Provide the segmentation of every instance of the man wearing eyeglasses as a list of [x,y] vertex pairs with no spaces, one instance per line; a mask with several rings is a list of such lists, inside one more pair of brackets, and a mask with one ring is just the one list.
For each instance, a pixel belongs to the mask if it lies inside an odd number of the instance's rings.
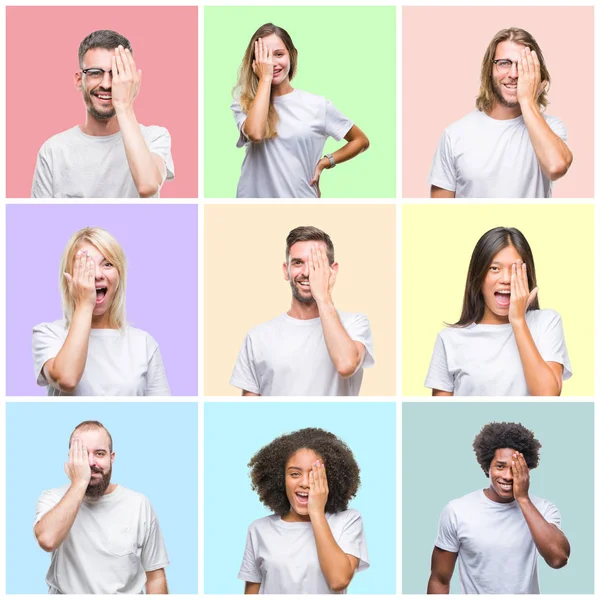
[[32,189],[32,198],[88,198],[95,197],[118,198],[157,197],[164,181],[174,179],[174,168],[171,153],[171,140],[168,132],[164,127],[139,125],[132,106],[140,88],[142,72],[136,69],[130,42],[123,36],[111,30],[101,30],[90,33],[79,46],[79,70],[75,75],[75,87],[81,92],[87,111],[85,125],[77,126],[52,137],[44,143],[38,154]]
[[550,78],[541,49],[531,34],[517,27],[499,31],[489,45],[482,62],[480,91],[476,103],[476,110],[451,125],[444,131],[437,148],[429,177],[432,198],[551,198],[552,182],[565,175],[574,159],[566,143],[567,137],[565,126],[558,118],[545,115]]

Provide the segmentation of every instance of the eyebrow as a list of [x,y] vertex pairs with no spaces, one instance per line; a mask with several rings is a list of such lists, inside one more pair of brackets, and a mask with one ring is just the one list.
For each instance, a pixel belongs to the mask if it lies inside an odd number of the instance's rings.
[[286,469],[288,470],[302,470],[301,467],[291,466]]

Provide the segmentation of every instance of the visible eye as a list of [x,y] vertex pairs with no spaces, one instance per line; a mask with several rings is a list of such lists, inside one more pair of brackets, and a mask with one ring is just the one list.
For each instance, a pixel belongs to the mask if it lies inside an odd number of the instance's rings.
[[509,68],[513,65],[512,61],[508,60],[501,60],[497,62],[497,66],[500,68]]
[[105,262],[104,266],[111,268],[114,266],[113,264],[107,261],[108,262]]
[[301,265],[302,263],[301,261],[297,260],[293,261],[293,264],[296,265]]
[[291,478],[292,477],[296,477],[300,476],[300,473],[298,472],[294,472],[290,473]]
[[102,77],[104,72],[100,69],[87,69],[86,71],[86,75],[91,78],[93,78]]
[[279,52],[275,54],[275,56],[280,57],[284,56],[284,53],[283,52]]
[[104,452],[100,451],[101,452],[97,452],[96,455],[100,457],[102,457],[106,454]]
[[500,271],[499,267],[495,266],[491,266],[490,269],[490,271],[495,272]]

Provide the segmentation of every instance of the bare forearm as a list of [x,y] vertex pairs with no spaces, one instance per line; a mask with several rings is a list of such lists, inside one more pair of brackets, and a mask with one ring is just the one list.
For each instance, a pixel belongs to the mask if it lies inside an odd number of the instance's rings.
[[342,324],[336,310],[330,297],[322,301],[317,301],[318,305],[325,342],[330,357],[338,373],[343,377],[349,377],[354,374],[360,363],[360,355],[354,342],[349,336]]
[[513,330],[525,376],[526,381],[529,392],[532,396],[560,396],[561,389],[556,377],[550,366],[544,360],[536,346],[528,326],[524,319],[522,322],[512,323]]
[[572,162],[573,156],[567,145],[553,132],[536,105],[531,106],[526,104],[522,106],[522,113],[534,150],[543,173],[553,181],[563,176],[569,168]]
[[526,499],[518,500],[521,510],[526,521],[538,550],[546,562],[553,568],[560,568],[566,565],[570,554],[570,545],[565,535],[554,525],[545,520],[544,518],[531,501],[528,496]]
[[147,574],[147,581],[145,586],[146,594],[169,594],[166,576],[164,569],[160,569],[160,574],[155,575],[151,577]]
[[71,485],[59,503],[42,518],[35,526],[35,534],[39,544],[45,551],[51,552],[57,549],[61,544],[69,532],[77,515],[80,506],[84,498],[87,486],[81,483]]
[[[348,142],[341,148],[332,153],[332,156],[336,165],[348,161],[367,149],[369,145],[367,138],[362,139],[355,139]],[[327,162],[326,168],[331,165],[328,159],[325,159]]]
[[427,587],[427,594],[450,594],[450,583],[443,582],[438,579],[434,578],[432,574],[429,579]]
[[62,347],[48,368],[47,375],[53,385],[57,386],[60,390],[68,392],[72,391],[80,381],[86,364],[92,320],[92,310],[85,307],[75,309],[67,336]]
[[268,78],[264,78],[259,81],[257,92],[253,102],[247,114],[247,117],[244,123],[243,128],[247,136],[252,142],[257,143],[263,141],[266,132],[271,90],[271,82]]
[[337,544],[331,532],[331,530],[324,514],[314,516],[311,515],[311,522],[314,534],[320,566],[329,587],[335,591],[341,591],[347,588],[353,576],[353,570],[347,555]]
[[162,175],[147,145],[132,108],[116,111],[128,163],[132,176],[140,197],[152,197],[159,191],[162,184]]

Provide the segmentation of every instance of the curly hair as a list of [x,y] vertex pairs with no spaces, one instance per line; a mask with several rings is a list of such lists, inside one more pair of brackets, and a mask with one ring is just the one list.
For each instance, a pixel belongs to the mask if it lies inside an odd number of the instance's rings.
[[510,448],[522,453],[530,470],[537,467],[539,463],[539,451],[542,446],[540,442],[534,437],[534,433],[519,423],[499,422],[493,422],[484,426],[474,440],[473,446],[478,462],[485,474],[489,477],[490,466],[497,449],[504,448]]
[[309,449],[319,455],[325,462],[329,493],[325,509],[329,513],[336,513],[346,510],[349,502],[356,494],[360,485],[360,470],[352,452],[347,445],[333,434],[320,428],[306,428],[279,437],[259,450],[249,462],[252,489],[258,493],[260,501],[276,514],[282,516],[288,513],[291,507],[286,494],[285,468],[288,461],[298,450]]

